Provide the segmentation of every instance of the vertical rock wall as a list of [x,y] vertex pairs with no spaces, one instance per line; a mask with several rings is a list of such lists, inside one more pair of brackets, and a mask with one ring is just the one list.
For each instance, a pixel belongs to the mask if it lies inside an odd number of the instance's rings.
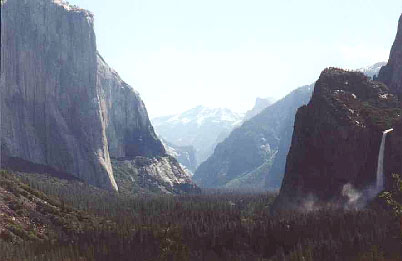
[[402,96],[402,15],[399,20],[398,29],[396,37],[391,50],[389,59],[388,64],[381,69],[379,75],[378,79],[388,85],[391,90],[395,93],[401,98]]
[[309,104],[299,109],[296,115],[295,125],[291,147],[287,158],[285,175],[276,205],[278,207],[303,208],[305,202],[311,200],[318,202],[337,202],[342,201],[342,190],[346,184],[350,184],[361,191],[375,184],[378,154],[383,130],[390,129],[402,113],[397,99],[384,84],[370,80],[360,72],[348,72],[340,69],[332,68],[324,70],[316,84],[312,98]]
[[59,1],[41,0],[11,0],[2,5],[1,42],[1,104],[2,152],[3,158],[13,158],[22,159],[73,174],[94,185],[110,189],[117,189],[112,172],[103,118],[97,85],[97,56],[92,14],[84,10],[67,5]]
[[100,55],[98,55],[98,87],[101,91],[102,109],[106,123],[106,128],[109,145],[109,151],[112,158],[122,159],[133,158],[137,156],[153,157],[166,155],[165,150],[161,142],[157,137],[149,120],[146,108],[138,93],[130,86],[123,81],[114,70],[109,67]]
[[[130,180],[135,177],[138,169],[143,168],[142,176],[152,177],[152,185],[156,190],[176,192],[183,188],[193,188],[189,175],[183,171],[173,158],[168,157],[162,144],[155,134],[143,102],[134,89],[125,83],[114,70],[110,68],[97,52],[93,23],[93,15],[87,11],[58,0],[11,0],[2,4],[1,41],[1,149],[4,167],[62,174],[70,174],[98,187],[117,190],[110,158],[114,159],[116,169],[125,173],[124,177]],[[127,168],[118,161],[132,162],[134,167]],[[128,183],[121,179],[119,184]],[[138,160],[144,164],[135,165]],[[150,184],[144,184],[145,189]],[[142,180],[147,182],[147,177]]]

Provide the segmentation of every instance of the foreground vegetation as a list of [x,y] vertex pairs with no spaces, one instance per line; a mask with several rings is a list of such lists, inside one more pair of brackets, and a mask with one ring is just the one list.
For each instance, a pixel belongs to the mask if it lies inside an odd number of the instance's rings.
[[392,214],[392,208],[388,211],[377,207],[361,211],[325,210],[313,212],[270,215],[270,208],[275,196],[267,193],[226,193],[212,192],[199,195],[173,196],[134,196],[106,192],[75,181],[65,181],[41,175],[0,173],[0,221],[7,218],[8,222],[0,222],[0,260],[130,260],[297,260],[400,260],[402,249],[399,226],[399,217]]

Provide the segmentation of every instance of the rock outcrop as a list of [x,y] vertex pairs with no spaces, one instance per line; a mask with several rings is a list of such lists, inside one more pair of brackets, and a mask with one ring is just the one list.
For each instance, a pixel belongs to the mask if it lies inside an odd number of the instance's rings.
[[156,158],[136,157],[130,160],[112,160],[113,169],[119,187],[123,192],[134,193],[148,192],[172,194],[192,193],[196,193],[200,192],[199,188],[191,182],[190,175],[185,172],[177,161],[170,156],[165,156]]
[[[289,207],[294,208],[303,207],[307,201],[322,202],[336,202],[342,199],[342,191],[347,183],[360,191],[367,188],[375,183],[378,154],[383,130],[389,129],[395,125],[401,114],[398,100],[383,83],[373,81],[360,72],[351,72],[334,68],[330,68],[323,71],[315,86],[313,95],[309,104],[300,108],[296,115],[295,125],[290,152],[287,158],[285,174],[280,193],[275,205],[279,207]],[[387,171],[386,178],[391,174]],[[387,181],[386,188],[390,185]]]
[[[49,172],[55,171],[73,175],[93,185],[112,190],[118,189],[113,173],[111,158],[115,160],[133,160],[140,156],[153,161],[161,161],[166,177],[181,177],[171,179],[173,186],[191,182],[182,176],[186,173],[179,167],[172,171],[178,162],[168,157],[161,142],[155,135],[144,105],[138,94],[128,85],[108,66],[97,52],[93,23],[93,16],[90,12],[68,4],[60,0],[10,0],[2,4],[1,40],[1,143],[2,167],[12,167],[19,164],[45,166]],[[151,167],[148,172],[153,175]]]
[[400,16],[397,34],[391,50],[389,59],[387,65],[382,68],[379,74],[378,80],[383,82],[390,88],[392,92],[396,93],[401,99],[402,95],[402,15]]
[[312,90],[312,86],[304,86],[294,91],[281,100],[270,106],[235,130],[233,130],[229,137],[217,146],[213,154],[208,160],[201,164],[194,175],[193,179],[200,187],[219,187],[275,190],[279,188],[284,172],[284,163],[289,147],[296,110],[310,100]]
[[194,173],[198,165],[196,160],[195,149],[191,146],[178,146],[173,144],[166,141],[162,141],[166,150],[167,154],[173,157],[186,169],[192,173]]

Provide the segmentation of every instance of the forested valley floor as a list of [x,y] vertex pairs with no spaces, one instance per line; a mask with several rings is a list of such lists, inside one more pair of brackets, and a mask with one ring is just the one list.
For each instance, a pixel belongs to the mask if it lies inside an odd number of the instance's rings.
[[1,171],[0,179],[0,261],[27,260],[80,260],[84,261],[123,260],[257,260],[343,260],[401,260],[402,253],[400,219],[394,216],[391,209],[375,204],[364,210],[325,209],[301,213],[271,214],[271,207],[276,195],[268,193],[242,193],[215,191],[194,195],[170,196],[146,195],[127,195],[103,191],[74,180],[67,181],[43,175],[5,172]]

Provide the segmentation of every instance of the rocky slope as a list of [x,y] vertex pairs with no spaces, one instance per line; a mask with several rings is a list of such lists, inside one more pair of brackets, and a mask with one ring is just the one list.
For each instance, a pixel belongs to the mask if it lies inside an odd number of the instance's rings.
[[284,165],[281,164],[286,156],[289,147],[287,145],[289,142],[293,125],[295,112],[301,106],[309,101],[312,90],[312,86],[305,86],[296,90],[281,100],[270,106],[253,118],[248,121],[244,122],[242,126],[234,130],[227,139],[217,146],[213,154],[209,159],[199,166],[193,178],[196,183],[202,187],[220,187],[261,189],[263,188],[278,189],[284,172]]
[[204,161],[212,154],[217,144],[225,139],[236,126],[241,123],[243,115],[232,112],[228,109],[216,108],[208,108],[203,106],[199,106],[177,115],[154,118],[152,121],[156,131],[163,139],[176,146],[193,146],[196,151],[196,158],[198,165]]
[[192,173],[194,173],[196,169],[198,164],[197,163],[195,153],[195,149],[191,146],[177,146],[171,143],[162,140],[163,144],[168,155],[169,155],[177,159],[178,162],[186,169]]
[[135,159],[125,160],[112,160],[112,163],[115,176],[120,189],[127,193],[147,192],[171,194],[192,193],[200,193],[199,189],[191,182],[191,174],[183,170],[180,164],[172,157],[167,155],[165,156],[156,158],[142,157],[136,157]]
[[[86,213],[72,208],[66,205],[56,198],[48,196],[25,183],[21,182],[20,177],[15,174],[0,171],[0,241],[18,244],[25,242],[32,242],[57,241],[59,237],[72,240],[86,229],[92,227],[97,224],[102,220]],[[76,187],[82,187],[88,190],[96,190],[79,182],[75,182],[71,184]],[[59,180],[62,185],[66,184],[66,181]]]
[[[351,72],[334,68],[330,68],[323,71],[315,86],[313,95],[309,104],[300,108],[297,113],[291,147],[287,158],[285,175],[276,206],[301,208],[322,202],[337,202],[349,199],[342,194],[346,188],[354,188],[361,192],[375,184],[378,154],[383,130],[391,129],[401,115],[401,111],[397,97],[392,94],[386,85],[372,80],[360,72]],[[387,181],[386,187],[390,185]],[[391,173],[386,173],[387,177]]]
[[[144,105],[139,96],[133,89],[121,80],[117,73],[108,66],[97,52],[95,36],[93,28],[93,15],[87,11],[69,5],[62,1],[42,0],[12,0],[2,4],[1,81],[1,142],[3,167],[25,164],[46,166],[48,172],[64,172],[75,176],[91,184],[108,189],[118,189],[113,173],[111,159],[135,161],[137,157],[144,157],[161,162],[167,172],[178,163],[167,155],[162,144],[155,135]],[[180,168],[176,171],[165,175],[186,175]],[[149,175],[156,174],[150,170]]]

